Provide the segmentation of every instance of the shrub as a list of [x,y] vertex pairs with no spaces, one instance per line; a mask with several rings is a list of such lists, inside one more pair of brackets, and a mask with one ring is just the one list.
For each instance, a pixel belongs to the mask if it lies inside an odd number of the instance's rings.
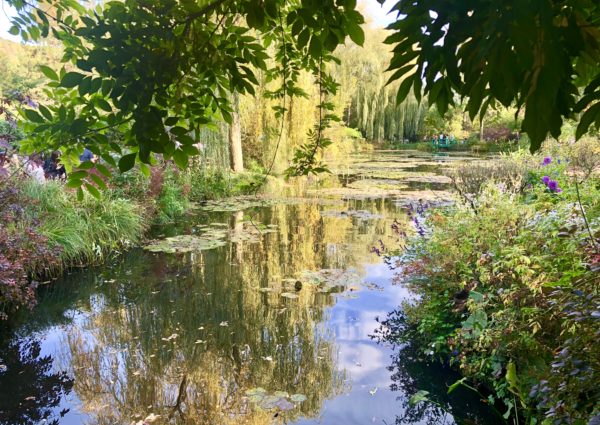
[[[597,383],[600,378],[599,336],[600,322],[600,292],[598,276],[600,257],[591,239],[600,237],[600,183],[594,178],[580,183],[581,209],[567,162],[550,156],[521,158],[517,157],[509,168],[495,164],[487,172],[483,166],[457,172],[456,180],[463,193],[472,194],[472,200],[445,211],[427,212],[427,224],[434,232],[420,232],[413,238],[408,251],[403,253],[400,261],[403,272],[395,278],[417,293],[417,301],[402,307],[406,318],[403,330],[394,337],[401,341],[419,341],[423,355],[450,362],[467,378],[491,391],[489,403],[500,401],[507,407],[505,417],[522,417],[550,424],[585,424],[600,411],[600,392]],[[587,229],[581,210],[585,211],[592,230]]]
[[183,215],[189,206],[188,195],[189,189],[185,189],[189,186],[186,173],[177,171],[169,166],[164,173],[161,191],[157,201],[157,216],[156,220],[160,223],[166,223],[171,222],[175,219]]
[[21,307],[32,308],[35,304],[35,289],[37,285],[37,279],[58,265],[58,256],[61,250],[41,235],[36,224],[23,221],[23,193],[12,180],[0,179],[0,213],[3,224],[0,228],[0,320],[6,320],[10,312]]
[[525,165],[518,160],[510,159],[505,157],[493,162],[487,162],[473,163],[460,165],[446,173],[452,181],[454,188],[464,201],[468,202],[475,211],[477,210],[477,200],[483,188],[491,182],[495,183],[504,190],[514,193],[520,193],[524,188],[528,180]]

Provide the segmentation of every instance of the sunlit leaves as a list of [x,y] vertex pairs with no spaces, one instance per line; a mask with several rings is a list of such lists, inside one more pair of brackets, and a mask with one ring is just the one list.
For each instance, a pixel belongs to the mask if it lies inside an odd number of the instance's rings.
[[[232,122],[231,92],[255,95],[255,87],[260,84],[258,73],[281,85],[266,95],[278,99],[307,95],[296,83],[302,69],[318,75],[326,63],[333,60],[332,53],[347,37],[359,45],[364,43],[363,18],[357,11],[355,0],[307,0],[302,2],[274,0],[152,2],[143,8],[129,2],[106,2],[92,11],[86,10],[74,0],[55,0],[51,9],[34,6],[26,7],[19,0],[8,0],[19,9],[12,31],[27,39],[35,40],[52,32],[64,45],[64,67],[58,72],[46,66],[40,70],[50,80],[49,93],[52,102],[36,110],[26,109],[23,114],[32,135],[25,143],[31,150],[60,149],[65,158],[77,158],[85,146],[107,164],[127,172],[137,163],[151,164],[156,153],[171,159],[182,169],[188,166],[190,157],[198,155],[198,128],[213,126],[216,121]],[[327,123],[335,119],[331,114],[324,113],[321,121],[310,136],[300,170],[322,171],[325,167],[314,163],[317,153],[331,142],[321,135]],[[103,187],[102,183],[91,175],[70,180],[72,187]],[[322,72],[319,85],[324,97],[337,89],[332,80]],[[281,120],[287,108],[282,103],[275,113]],[[320,101],[319,109],[328,110],[329,104]],[[72,167],[77,167],[77,159],[71,159]]]
[[49,67],[45,65],[40,65],[40,71],[48,78],[53,81],[59,81],[59,77],[57,73],[52,69]]
[[62,78],[60,82],[61,87],[72,88],[78,86],[81,82],[84,76],[82,74],[75,72],[67,72]]
[[[529,135],[532,150],[537,150],[548,135],[559,136],[563,118],[573,118],[574,114],[588,109],[592,111],[583,117],[577,132],[578,137],[585,133],[591,123],[600,121],[600,111],[591,109],[590,99],[576,106],[580,88],[590,84],[589,75],[597,74],[600,48],[596,38],[588,36],[591,30],[599,34],[600,4],[570,0],[559,4],[550,2],[517,2],[506,0],[491,2],[479,0],[470,3],[429,0],[419,2],[397,1],[392,9],[400,18],[389,27],[395,32],[386,41],[395,45],[390,70],[395,71],[391,80],[402,80],[398,98],[403,99],[413,89],[417,98],[424,90],[430,104],[435,104],[442,114],[454,102],[455,97],[468,98],[467,109],[471,119],[484,114],[485,109],[496,100],[505,107],[514,104],[526,110],[522,128]],[[417,66],[416,74],[404,65],[412,63]]]

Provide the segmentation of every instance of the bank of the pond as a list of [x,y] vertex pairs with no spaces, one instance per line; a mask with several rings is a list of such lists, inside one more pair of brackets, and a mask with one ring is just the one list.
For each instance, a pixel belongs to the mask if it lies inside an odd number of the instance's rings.
[[182,172],[167,167],[153,170],[148,178],[139,171],[117,177],[109,182],[109,188],[99,200],[88,194],[80,201],[74,192],[58,181],[36,182],[32,179],[20,176],[0,180],[0,215],[3,221],[0,234],[0,319],[7,319],[15,310],[25,307],[32,308],[36,302],[36,287],[41,283],[48,283],[69,268],[101,263],[109,256],[117,255],[127,249],[140,243],[151,224],[172,222],[186,213],[192,203],[253,192],[264,181],[263,176],[257,173],[244,173],[233,175],[218,171],[207,173]]
[[[387,254],[399,257],[396,281],[417,294],[416,301],[406,302],[401,310],[391,314],[384,323],[384,332],[389,340],[419,345],[419,356],[452,364],[464,377],[458,382],[482,393],[492,393],[487,399],[490,404],[504,406],[501,413],[508,422],[534,424],[590,424],[600,416],[600,347],[598,340],[600,325],[600,179],[597,173],[600,157],[596,140],[578,143],[571,149],[558,148],[541,157],[518,154],[494,163],[460,168],[452,176],[464,201],[447,210],[419,208],[408,211],[417,231],[407,250]],[[415,401],[426,401],[430,395],[424,392]]]

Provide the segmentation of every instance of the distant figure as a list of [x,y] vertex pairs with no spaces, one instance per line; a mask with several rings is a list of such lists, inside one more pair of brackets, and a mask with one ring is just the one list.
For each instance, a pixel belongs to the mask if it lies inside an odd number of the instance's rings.
[[46,182],[45,174],[42,165],[41,157],[37,154],[32,154],[29,158],[24,167],[24,172],[38,183],[42,184]]
[[43,166],[46,179],[62,179],[66,178],[66,172],[65,167],[59,164],[60,152],[54,151],[49,158],[45,161]]
[[81,162],[91,161],[92,162],[96,162],[96,157],[93,153],[92,151],[87,148],[85,148],[83,153],[79,158]]

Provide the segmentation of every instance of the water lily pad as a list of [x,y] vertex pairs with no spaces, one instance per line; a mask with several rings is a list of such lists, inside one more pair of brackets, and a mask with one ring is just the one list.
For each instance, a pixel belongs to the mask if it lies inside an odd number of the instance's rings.
[[348,218],[356,218],[360,220],[383,219],[384,217],[383,215],[370,212],[366,210],[352,210],[340,211],[330,210],[320,211],[322,217]]
[[356,286],[362,283],[361,275],[354,269],[350,268],[351,269],[323,269],[315,271],[304,271],[302,274],[303,281],[320,287],[323,292],[327,292],[336,287],[344,287],[344,288]]
[[281,400],[281,397],[276,396],[272,395],[269,395],[265,397],[260,401],[260,407],[265,408],[263,409],[269,410],[275,408]]
[[286,398],[289,397],[289,393],[288,393],[285,391],[276,391],[272,394],[275,396]]
[[183,253],[214,249],[226,245],[222,235],[210,234],[206,236],[184,235],[180,235],[160,240],[156,240],[145,246],[144,249],[153,252],[178,253]]
[[254,388],[246,391],[245,393],[248,397],[251,402],[256,403],[260,403],[268,394],[266,390],[260,387],[256,388]]
[[273,288],[268,287],[265,287],[257,289],[261,292],[272,292],[273,290]]
[[289,401],[285,398],[281,398],[276,404],[276,408],[277,407],[282,411],[287,411],[292,410],[295,406],[294,404]]
[[307,400],[307,397],[303,394],[293,394],[290,398],[291,401],[295,403],[301,403]]

